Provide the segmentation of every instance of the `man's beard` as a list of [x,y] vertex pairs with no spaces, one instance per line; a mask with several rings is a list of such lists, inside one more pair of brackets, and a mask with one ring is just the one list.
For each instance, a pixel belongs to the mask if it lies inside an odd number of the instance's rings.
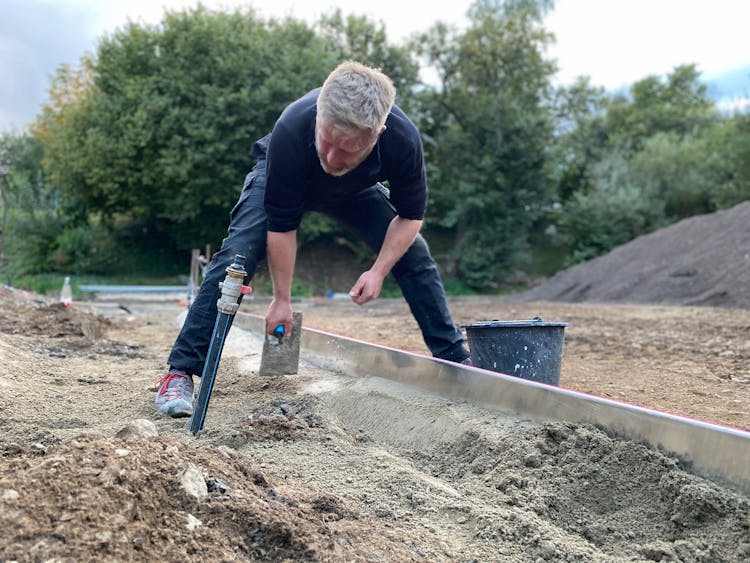
[[343,176],[347,174],[356,168],[364,159],[352,166],[347,167],[342,169],[334,170],[329,167],[325,162],[322,156],[318,152],[319,161],[322,168],[326,173],[330,175],[335,177],[339,177]]

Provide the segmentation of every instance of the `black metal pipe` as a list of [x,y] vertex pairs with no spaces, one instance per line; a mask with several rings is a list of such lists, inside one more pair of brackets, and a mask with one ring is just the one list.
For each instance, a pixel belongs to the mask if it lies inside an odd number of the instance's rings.
[[235,255],[234,262],[226,269],[227,275],[220,285],[222,292],[221,296],[217,303],[218,312],[201,378],[199,389],[189,424],[190,431],[194,436],[202,429],[226,337],[230,329],[236,313],[243,296],[243,282],[247,274],[244,267],[245,257],[241,255]]

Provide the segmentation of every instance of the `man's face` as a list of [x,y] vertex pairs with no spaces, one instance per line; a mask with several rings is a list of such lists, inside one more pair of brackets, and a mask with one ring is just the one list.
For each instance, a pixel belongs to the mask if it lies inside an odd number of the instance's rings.
[[334,128],[329,127],[325,123],[317,121],[315,132],[315,144],[321,166],[326,173],[333,176],[343,176],[354,169],[365,160],[372,150],[379,135],[372,136],[369,132],[364,132],[358,135],[345,134]]

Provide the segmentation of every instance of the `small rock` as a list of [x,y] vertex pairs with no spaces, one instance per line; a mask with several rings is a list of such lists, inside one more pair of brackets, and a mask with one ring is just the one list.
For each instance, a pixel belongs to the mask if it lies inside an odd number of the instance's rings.
[[16,490],[10,489],[8,489],[4,491],[2,496],[2,500],[6,501],[13,500],[17,500],[20,496],[20,495]]
[[98,542],[103,545],[109,544],[111,540],[111,532],[107,531],[96,532],[95,537]]
[[220,445],[218,449],[218,453],[221,458],[227,460],[231,459],[237,455],[237,451],[224,445]]
[[102,338],[102,328],[100,324],[94,319],[86,317],[80,318],[80,325],[81,331],[85,337],[91,340],[96,340]]
[[210,478],[206,483],[208,492],[217,492],[221,494],[226,493],[229,489],[229,487],[217,478]]
[[202,521],[191,514],[188,514],[187,517],[188,522],[187,524],[187,528],[190,532],[191,531],[201,526],[202,525]]
[[541,555],[545,560],[549,561],[553,561],[557,553],[556,547],[551,541],[547,540],[542,540],[539,545],[541,553]]
[[524,466],[531,468],[537,468],[541,467],[542,463],[541,457],[537,455],[532,454],[527,456],[524,460]]
[[115,454],[119,457],[125,457],[130,454],[130,450],[125,448],[116,448],[115,450]]
[[117,432],[116,437],[119,438],[124,438],[130,436],[145,436],[154,437],[158,436],[158,432],[154,423],[146,419],[138,419],[129,423],[119,431]]
[[102,470],[99,474],[98,477],[101,482],[105,483],[113,481],[119,473],[119,467],[114,464],[107,464]]
[[206,482],[199,468],[192,464],[189,465],[182,475],[180,481],[182,487],[188,495],[190,495],[201,501],[205,499],[208,495],[208,491]]
[[4,451],[9,455],[15,455],[20,454],[23,450],[22,446],[16,443],[9,443],[3,446]]

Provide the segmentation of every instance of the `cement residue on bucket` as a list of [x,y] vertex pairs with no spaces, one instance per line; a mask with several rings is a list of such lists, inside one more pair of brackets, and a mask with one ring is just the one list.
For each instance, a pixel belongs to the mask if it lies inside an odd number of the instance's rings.
[[559,385],[564,343],[564,329],[568,323],[552,322],[543,322],[541,318],[536,317],[522,321],[503,321],[497,320],[464,324],[471,352],[473,364],[477,367],[542,383]]

